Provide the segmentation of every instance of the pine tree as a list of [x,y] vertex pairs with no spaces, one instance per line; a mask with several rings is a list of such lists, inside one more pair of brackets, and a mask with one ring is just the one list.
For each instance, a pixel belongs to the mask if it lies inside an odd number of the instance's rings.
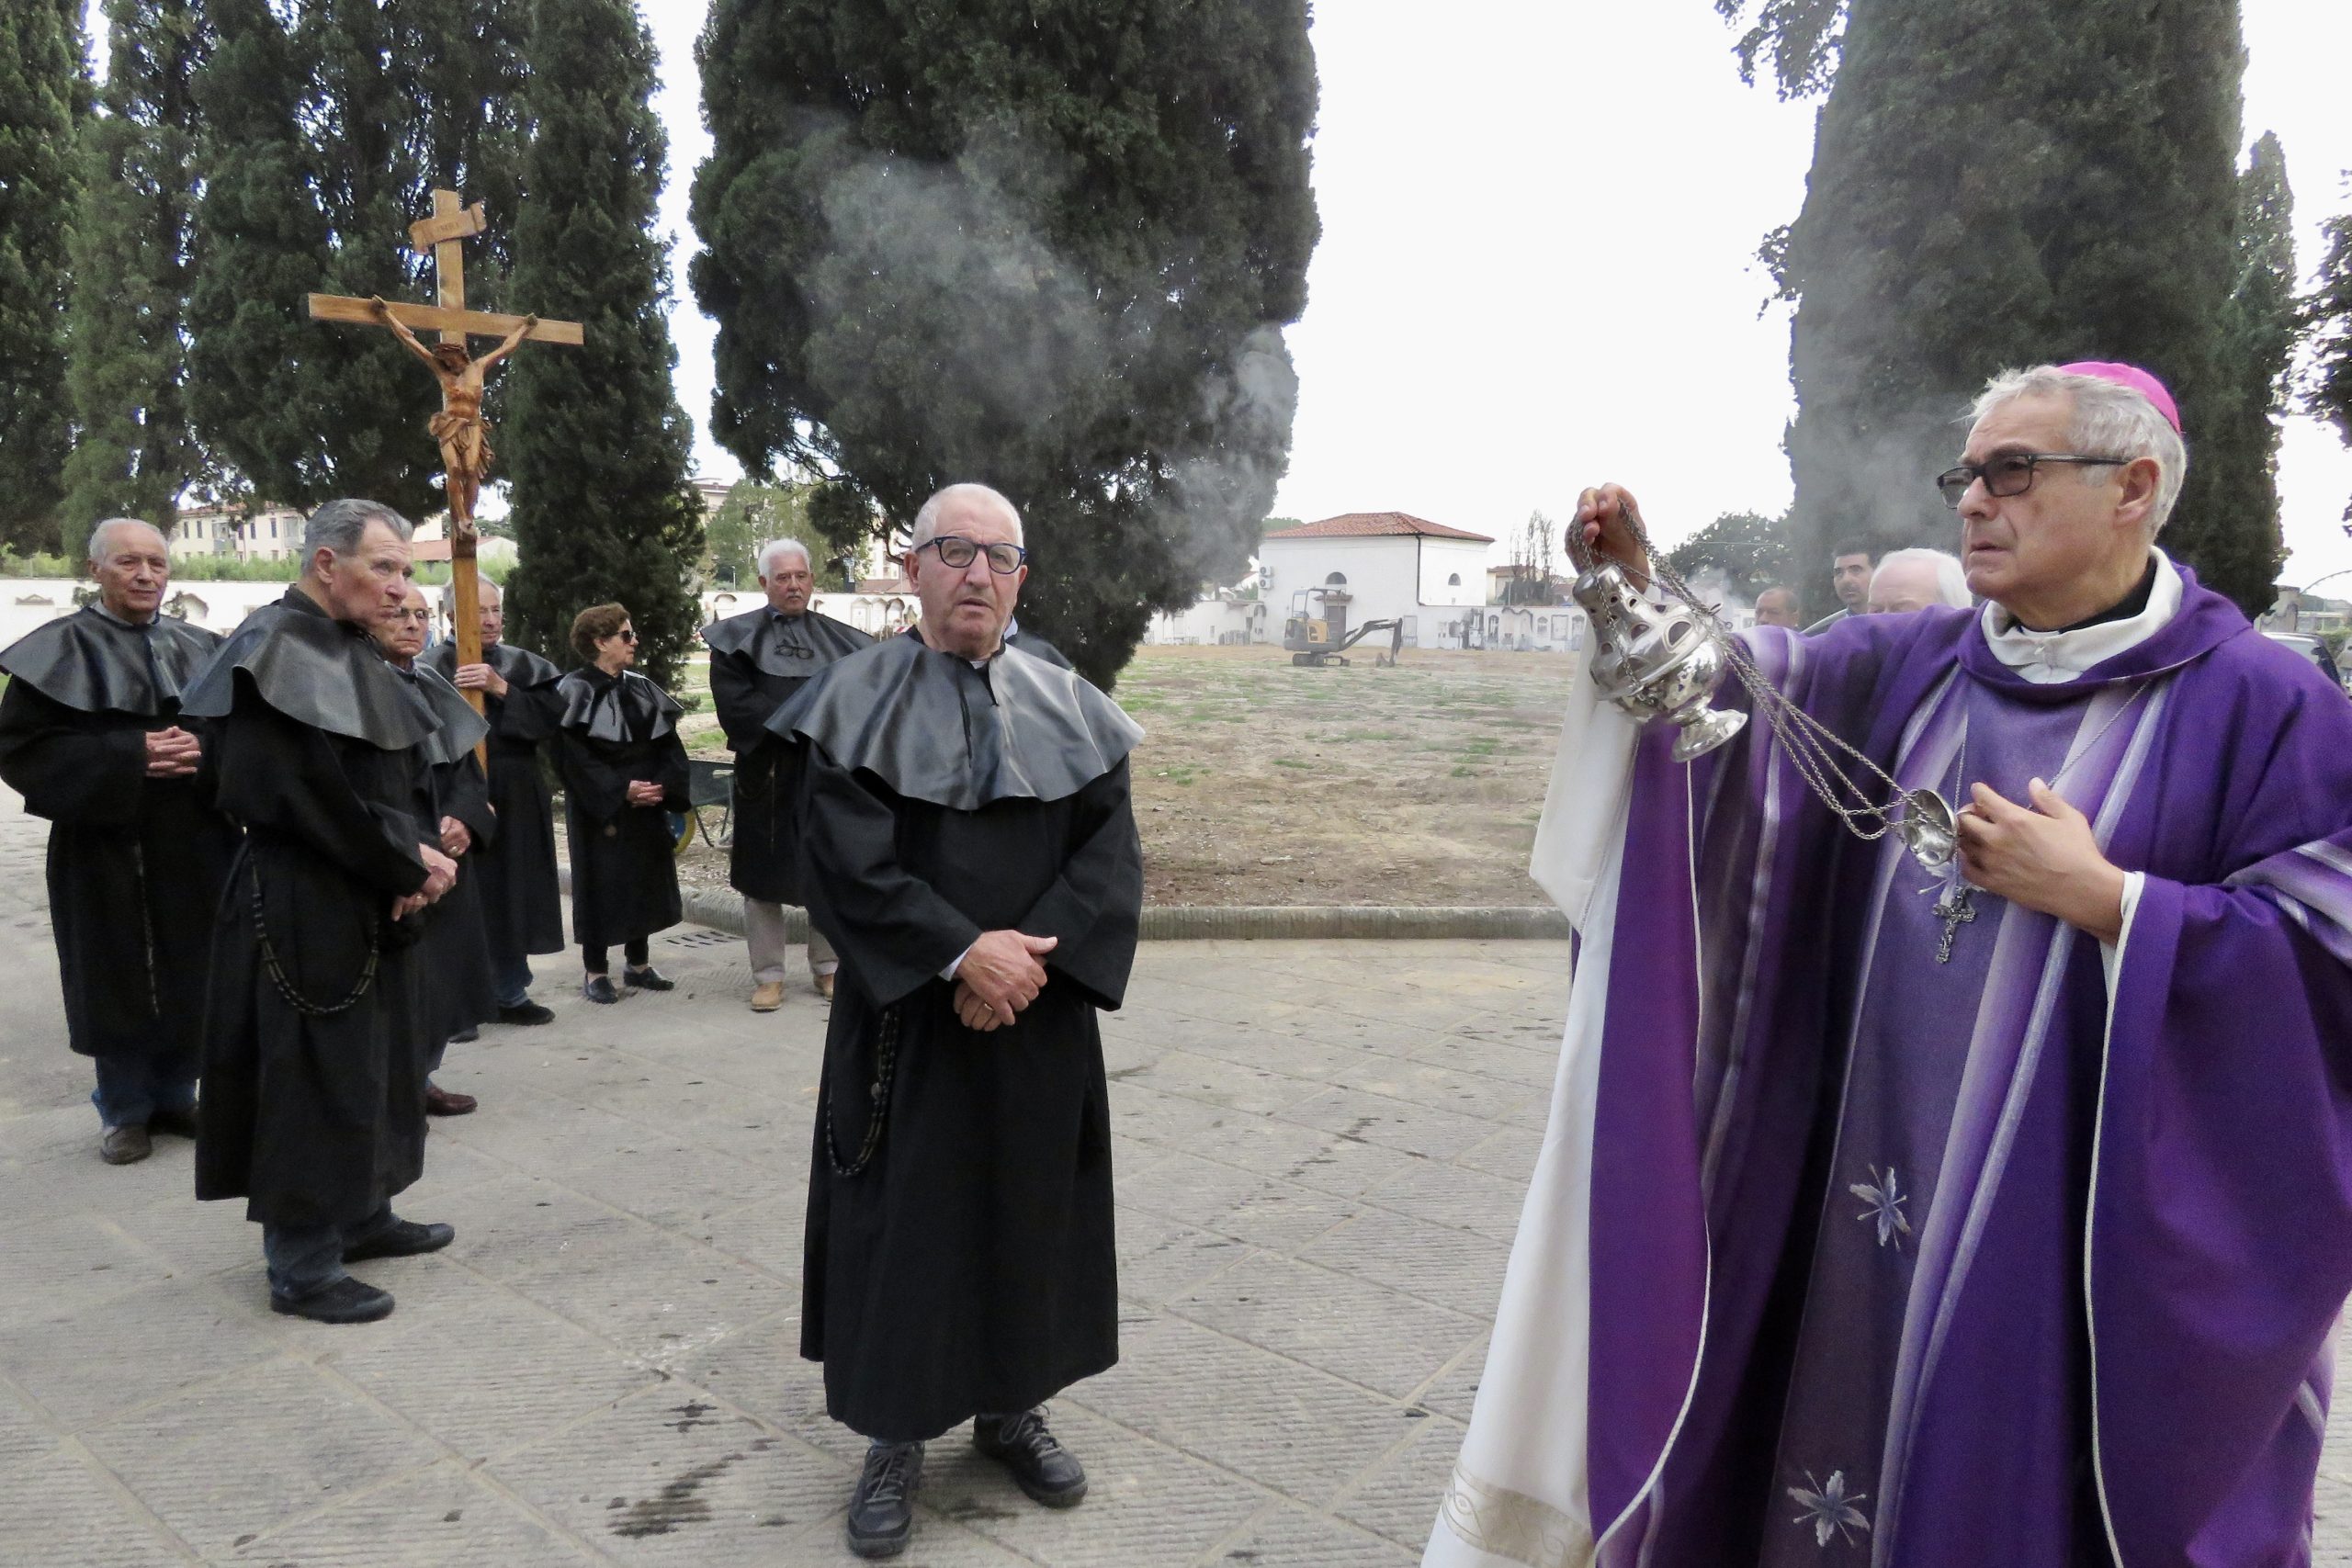
[[78,554],[91,525],[109,515],[134,514],[169,530],[178,497],[199,468],[184,402],[185,355],[181,326],[189,270],[194,209],[195,118],[192,80],[202,45],[200,19],[192,0],[107,0],[109,65],[97,114],[83,122],[86,175],[74,226],[68,382],[77,434],[66,468],[62,541],[68,557]]
[[69,215],[76,197],[81,165],[76,123],[88,92],[78,6],[70,0],[0,0],[0,546],[28,550],[57,547],[62,468],[70,440],[65,389]]
[[468,304],[496,309],[511,258],[522,130],[513,9],[495,0],[311,0],[286,25],[266,0],[209,0],[220,41],[197,82],[205,123],[198,162],[206,185],[190,308],[191,412],[199,434],[259,496],[302,506],[339,495],[368,495],[419,518],[441,508],[438,451],[425,426],[438,401],[435,382],[380,329],[311,323],[302,312],[307,291],[426,299],[431,265],[408,248],[407,226],[425,212],[435,186],[491,203],[491,232],[466,243]]
[[[1856,536],[1883,546],[1950,542],[1951,524],[1927,480],[1952,459],[1965,434],[1955,422],[1982,381],[2004,367],[2089,357],[2143,364],[2174,389],[2195,457],[2166,544],[2244,607],[2267,606],[2278,543],[2274,505],[2243,413],[2254,373],[2233,351],[2240,268],[2235,164],[2243,60],[2234,0],[2188,0],[2164,6],[2097,0],[2056,9],[2031,0],[1954,0],[1928,6],[1891,0],[1766,0],[1743,58],[1772,57],[1783,93],[1799,94],[1834,76],[1819,123],[1808,197],[1778,257],[1781,285],[1798,305],[1791,357],[1800,410],[1788,439],[1797,491],[1792,541],[1800,559],[1822,558],[1834,536]],[[1741,0],[1718,0],[1727,17],[1746,12]]]
[[700,621],[686,575],[702,550],[701,502],[689,479],[690,427],[672,391],[673,350],[664,312],[671,285],[664,245],[655,229],[667,142],[648,102],[656,81],[653,43],[628,0],[537,0],[528,12],[526,114],[533,130],[515,239],[514,296],[540,314],[582,322],[582,348],[527,347],[508,363],[508,421],[503,438],[521,561],[509,584],[509,624],[516,639],[569,666],[568,629],[577,610],[605,600],[626,604],[640,639],[639,668],[665,683],[677,674]]
[[696,179],[693,218],[708,248],[693,265],[697,299],[719,322],[714,434],[755,474],[781,458],[825,474],[902,527],[931,490],[958,479],[993,483],[1023,509],[1032,557],[1020,617],[1104,683],[1125,662],[1154,610],[1190,601],[1202,581],[1238,575],[1287,464],[1296,381],[1281,329],[1299,316],[1317,225],[1306,173],[1317,93],[1305,0],[1138,0],[1117,7],[1039,7],[1016,0],[917,6],[857,0],[716,0],[701,51],[707,113],[717,145]]
[[1792,570],[1784,519],[1772,519],[1755,513],[1725,513],[1668,552],[1666,560],[1675,572],[1688,581],[1705,571],[1719,572],[1727,590],[1750,601],[1767,588],[1790,585],[1799,574]]

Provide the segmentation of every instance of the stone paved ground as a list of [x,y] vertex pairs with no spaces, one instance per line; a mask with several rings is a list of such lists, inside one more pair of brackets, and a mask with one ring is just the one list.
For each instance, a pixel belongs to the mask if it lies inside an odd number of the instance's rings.
[[[96,1162],[85,1065],[64,1052],[40,878],[40,831],[0,793],[0,1562],[52,1567],[171,1564],[806,1564],[847,1562],[839,1522],[859,1445],[824,1417],[816,1371],[796,1358],[800,1214],[820,1032],[819,1009],[798,984],[781,1015],[750,1015],[741,947],[711,932],[673,932],[656,950],[684,988],[602,1010],[552,993],[560,1021],[458,1048],[444,1081],[483,1097],[480,1114],[435,1127],[426,1179],[401,1207],[459,1229],[449,1252],[362,1269],[401,1298],[384,1325],[329,1329],[269,1314],[254,1232],[234,1206],[192,1202],[187,1145],[119,1171]],[[1413,1564],[1468,1414],[1507,1248],[1544,1119],[1566,961],[1556,943],[1159,943],[1144,949],[1127,1010],[1107,1021],[1118,1156],[1123,1364],[1058,1401],[1057,1426],[1091,1466],[1093,1495],[1069,1515],[1040,1511],[959,1442],[934,1445],[911,1566],[1284,1564],[1372,1568]],[[2352,1562],[2352,1469],[2332,1458],[2322,1490],[2322,1560]]]

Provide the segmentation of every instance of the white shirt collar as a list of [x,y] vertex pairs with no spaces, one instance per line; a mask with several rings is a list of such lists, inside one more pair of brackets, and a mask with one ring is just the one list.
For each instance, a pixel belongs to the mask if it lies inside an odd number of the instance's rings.
[[2157,570],[2148,604],[2138,615],[2070,631],[2037,632],[2025,627],[1996,603],[1984,605],[1980,626],[1994,657],[2031,683],[2055,683],[2073,681],[2087,671],[2144,641],[2168,624],[2180,609],[2185,591],[2179,573],[2163,551],[2151,547]]

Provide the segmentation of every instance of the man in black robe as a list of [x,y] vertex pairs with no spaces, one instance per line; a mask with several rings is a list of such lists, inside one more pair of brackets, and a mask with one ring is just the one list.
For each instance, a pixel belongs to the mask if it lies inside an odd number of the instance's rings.
[[829,1413],[873,1442],[848,1515],[849,1545],[863,1556],[893,1555],[909,1539],[924,1442],[973,1417],[975,1443],[1039,1503],[1066,1507],[1084,1497],[1085,1472],[1045,1427],[1041,1402],[1117,1359],[1110,1126],[1097,1010],[1119,1007],[1134,954],[1144,884],[1126,759],[1142,732],[1107,696],[1074,674],[1001,643],[1025,569],[1019,513],[997,491],[965,484],[940,492],[917,515],[906,569],[923,604],[921,626],[837,662],[770,722],[808,747],[801,802],[813,917],[842,956],[820,1091],[805,1244],[803,1355],[823,1362]]
[[[753,1011],[774,1011],[782,1004],[786,971],[785,905],[805,906],[793,812],[802,774],[801,748],[766,729],[767,720],[810,679],[833,662],[872,643],[869,635],[808,608],[815,582],[809,551],[797,540],[779,539],[762,547],[757,565],[766,604],[704,627],[715,708],[735,758],[729,883],[744,898],[746,933],[754,986],[750,1003]],[[809,967],[819,994],[831,997],[837,955],[813,925],[808,942]]]
[[[481,691],[490,728],[488,792],[500,828],[495,842],[476,844],[469,871],[479,876],[497,1023],[538,1026],[553,1021],[553,1010],[530,1000],[530,955],[560,953],[566,947],[553,828],[552,795],[541,765],[541,746],[553,737],[564,705],[554,689],[563,671],[543,657],[503,641],[503,595],[497,584],[485,579],[479,585],[482,661],[460,666],[454,640],[436,644],[424,654],[423,663],[462,691]],[[454,594],[445,590],[444,609],[454,615]]]
[[95,603],[40,627],[0,653],[0,668],[12,676],[0,704],[0,777],[24,795],[28,812],[51,819],[46,879],[71,1049],[94,1059],[103,1160],[119,1166],[148,1157],[154,1131],[193,1137],[209,930],[200,914],[216,904],[236,841],[236,828],[209,805],[198,784],[202,739],[179,720],[180,694],[221,639],[158,611],[170,578],[166,540],[145,522],[118,518],[101,523],[89,537],[88,562],[99,592]]
[[418,665],[430,627],[430,610],[422,590],[410,586],[402,606],[379,634],[389,662],[408,679],[436,714],[449,721],[423,745],[427,766],[419,772],[415,810],[420,841],[435,843],[459,865],[456,884],[427,915],[414,968],[421,985],[420,1010],[426,1025],[424,1100],[427,1115],[459,1116],[479,1109],[477,1097],[444,1089],[435,1080],[448,1044],[470,1042],[495,1008],[476,852],[495,843],[499,825],[488,801],[486,779],[474,750],[451,745],[454,735],[466,731],[465,699],[443,677]]
[[335,501],[320,507],[305,525],[305,575],[283,598],[249,615],[188,689],[183,711],[217,721],[212,758],[220,807],[247,829],[214,932],[197,1156],[198,1199],[246,1198],[248,1218],[262,1224],[272,1311],[337,1323],[372,1321],[392,1311],[392,1296],[347,1275],[345,1262],[432,1252],[454,1239],[451,1229],[395,1217],[390,1201],[421,1175],[424,1141],[424,1032],[413,962],[420,911],[449,892],[457,863],[423,837],[414,811],[426,740],[460,721],[446,743],[469,748],[483,731],[470,712],[444,718],[385,661],[370,634],[401,603],[411,573],[408,522],[376,502]]

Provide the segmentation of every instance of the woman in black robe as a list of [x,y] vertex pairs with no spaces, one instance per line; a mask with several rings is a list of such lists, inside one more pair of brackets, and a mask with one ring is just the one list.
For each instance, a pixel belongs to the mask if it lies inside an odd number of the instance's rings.
[[[650,964],[650,934],[680,922],[682,908],[667,812],[690,810],[687,761],[674,725],[681,705],[650,681],[632,671],[638,640],[624,605],[607,603],[580,612],[571,630],[571,646],[587,663],[566,676],[557,689],[565,705],[559,729],[559,757],[565,788],[567,833],[572,875],[573,934],[583,953],[583,993],[592,1002],[615,1003],[624,989],[669,990],[674,986]],[[619,990],[609,977],[608,948],[624,944],[625,967]]]

